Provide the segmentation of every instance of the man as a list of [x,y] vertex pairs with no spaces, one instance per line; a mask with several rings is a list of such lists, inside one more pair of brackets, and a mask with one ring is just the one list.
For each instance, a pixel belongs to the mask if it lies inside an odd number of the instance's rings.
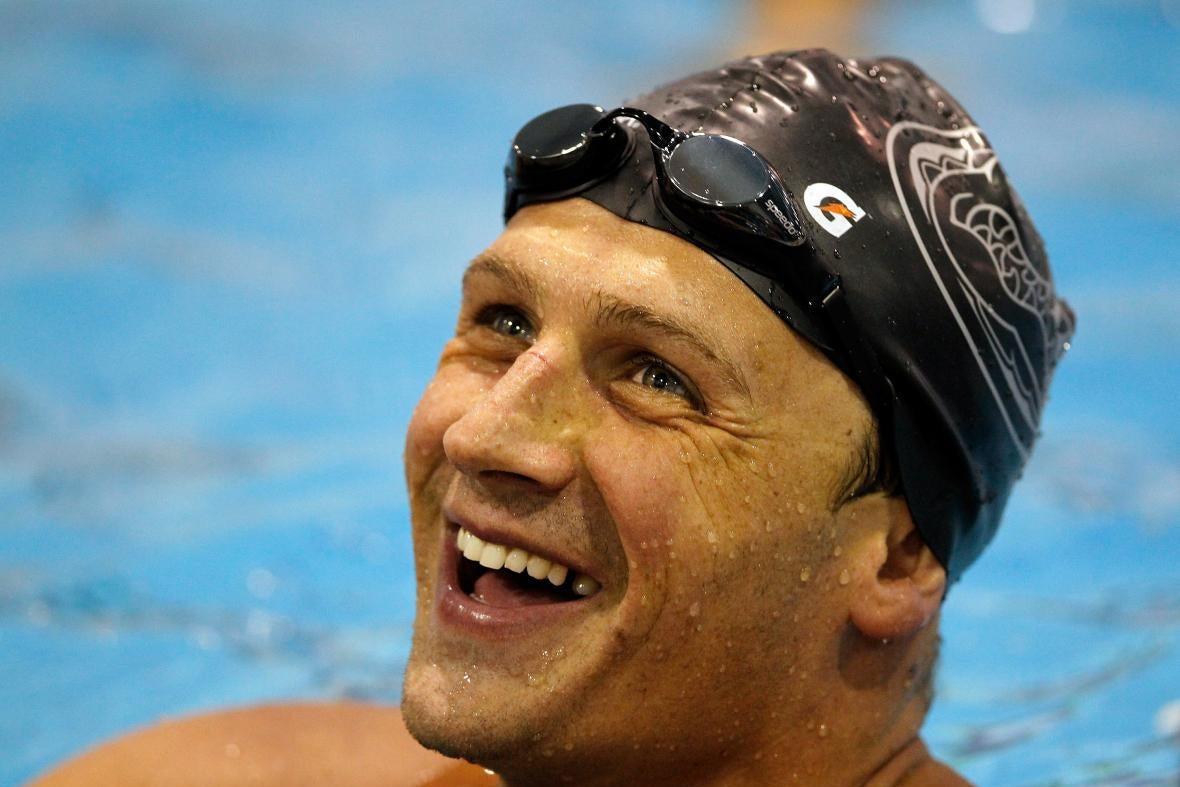
[[940,606],[949,586],[986,546],[1032,446],[1049,378],[1073,328],[1073,315],[1055,294],[1039,239],[982,135],[956,101],[909,63],[890,59],[858,63],[820,50],[752,58],[681,80],[610,112],[580,104],[548,112],[521,129],[509,160],[505,232],[467,268],[457,328],[410,424],[405,454],[419,587],[417,616],[402,708],[405,727],[422,746],[488,770],[432,755],[409,741],[395,712],[346,706],[262,709],[175,723],[117,742],[49,777],[43,784],[94,783],[115,773],[126,783],[158,769],[143,763],[183,748],[186,770],[154,784],[183,783],[194,767],[224,783],[444,784],[941,785],[965,783],[928,754],[917,735],[932,698]]

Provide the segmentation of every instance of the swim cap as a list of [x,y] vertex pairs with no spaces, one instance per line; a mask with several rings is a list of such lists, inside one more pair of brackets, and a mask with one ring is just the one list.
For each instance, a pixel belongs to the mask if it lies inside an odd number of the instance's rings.
[[[683,132],[729,135],[747,144],[767,160],[801,209],[812,251],[839,275],[854,327],[875,358],[872,381],[851,365],[833,337],[777,282],[743,263],[741,254],[711,254],[737,275],[782,318],[819,347],[866,391],[888,390],[888,402],[870,396],[885,444],[892,446],[903,493],[921,535],[954,581],[979,555],[997,530],[1004,505],[1032,450],[1051,375],[1074,329],[1074,313],[1055,293],[1042,242],[982,132],[949,94],[911,63],[899,59],[845,60],[824,49],[751,57],[682,79],[626,103]],[[623,165],[574,192],[623,217],[694,240],[691,232],[676,228],[659,208],[650,146],[635,144]],[[573,193],[517,193],[510,178],[506,218],[524,205]]]

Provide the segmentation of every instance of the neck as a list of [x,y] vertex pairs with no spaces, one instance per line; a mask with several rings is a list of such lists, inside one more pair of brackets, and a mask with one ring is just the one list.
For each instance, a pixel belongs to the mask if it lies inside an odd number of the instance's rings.
[[[527,763],[521,770],[507,768],[500,774],[505,787],[530,787],[564,782],[592,787],[624,784],[675,785],[683,787],[749,787],[769,785],[806,785],[810,787],[910,787],[921,784],[959,784],[948,779],[913,781],[914,775],[937,766],[916,734],[925,712],[925,703],[912,702],[901,712],[888,713],[856,706],[854,698],[845,696],[849,701],[839,714],[818,712],[810,718],[831,720],[827,722],[792,722],[791,733],[754,735],[735,742],[730,750],[694,751],[688,746],[608,753],[574,763],[561,761],[561,757]],[[853,720],[872,720],[880,723],[857,729],[850,725]],[[825,708],[834,712],[838,701]],[[836,690],[833,695],[843,696],[847,693]]]
[[[670,745],[645,745],[638,751],[584,751],[578,762],[561,762],[561,757],[522,763],[524,768],[505,767],[501,772],[507,787],[553,784],[567,774],[578,785],[606,785],[626,783],[693,785],[697,787],[740,787],[744,785],[803,784],[815,787],[885,787],[921,784],[962,784],[945,769],[937,771],[943,780],[913,781],[916,775],[940,768],[917,737],[928,707],[927,687],[936,649],[937,628],[933,626],[904,641],[869,641],[851,629],[830,646],[832,650],[811,661],[814,672],[790,676],[790,687],[780,691],[763,686],[760,700],[748,695],[741,736],[721,744],[707,734]],[[814,670],[816,663],[833,664],[830,670]],[[701,733],[716,721],[701,719]]]
[[[873,771],[864,777],[833,776],[829,778],[816,773],[801,773],[799,769],[782,768],[769,759],[762,770],[751,766],[743,772],[732,771],[696,780],[679,773],[669,783],[699,787],[737,787],[741,785],[792,785],[856,787],[971,787],[960,776],[932,757],[922,741],[915,736],[893,753]],[[592,784],[613,785],[635,783],[636,773],[613,770],[608,773],[599,771]],[[501,787],[524,787],[536,784],[553,784],[552,773],[548,773],[542,779],[501,777]],[[642,784],[663,784],[659,777],[649,780],[645,774]]]

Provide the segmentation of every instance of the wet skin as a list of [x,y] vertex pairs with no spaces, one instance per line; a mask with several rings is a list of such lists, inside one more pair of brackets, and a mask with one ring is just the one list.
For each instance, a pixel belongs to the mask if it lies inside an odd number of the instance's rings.
[[[409,729],[424,745],[495,768],[510,783],[759,783],[858,784],[914,740],[925,710],[915,679],[928,664],[943,578],[914,536],[903,501],[872,495],[841,507],[831,497],[873,421],[855,386],[706,253],[673,236],[622,220],[586,200],[575,199],[525,208],[465,273],[459,321],[409,427],[405,454],[419,587],[417,616],[403,707]],[[457,588],[453,540],[460,525],[490,540],[540,553],[595,578],[602,590],[582,600],[518,609],[489,608]]]
[[[962,779],[931,758],[916,736],[927,707],[921,685],[932,666],[945,574],[916,535],[903,500],[875,494],[837,505],[831,495],[871,422],[864,402],[848,380],[768,311],[739,281],[701,251],[675,237],[624,221],[588,202],[573,200],[524,209],[466,275],[459,325],[413,417],[405,446],[420,597],[402,714],[395,708],[342,703],[251,708],[162,723],[103,745],[46,774],[35,787],[82,785],[360,785],[475,786],[496,782],[484,769],[425,750],[420,744],[497,769],[504,784],[849,785],[964,786]],[[581,600],[523,608],[489,606],[456,588],[459,557],[451,545],[458,524],[494,540],[552,557],[599,581],[602,590]]]

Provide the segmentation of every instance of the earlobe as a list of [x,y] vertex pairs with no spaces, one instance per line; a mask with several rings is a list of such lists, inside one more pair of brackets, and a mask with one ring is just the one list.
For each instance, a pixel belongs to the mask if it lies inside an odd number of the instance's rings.
[[849,611],[851,623],[867,638],[881,641],[914,635],[932,620],[940,607],[946,586],[945,570],[924,542],[916,528],[903,498],[881,496],[872,502],[878,527],[872,528],[858,550],[860,558],[854,591],[851,595]]

